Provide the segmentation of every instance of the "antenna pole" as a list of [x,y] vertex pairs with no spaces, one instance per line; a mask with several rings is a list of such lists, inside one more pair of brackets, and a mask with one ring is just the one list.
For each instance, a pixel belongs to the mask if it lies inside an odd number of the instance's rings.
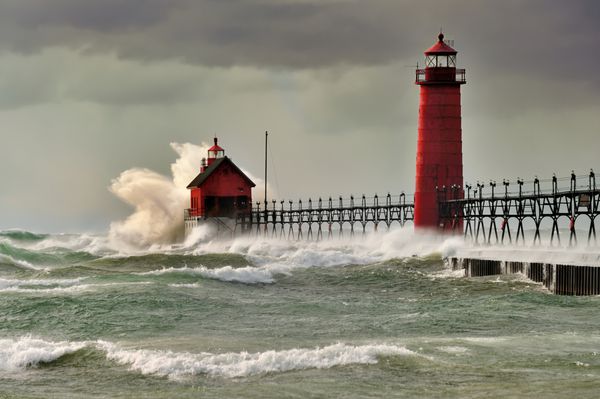
[[265,167],[264,174],[265,178],[264,187],[264,201],[266,205],[267,203],[267,187],[268,167],[267,169],[268,161],[268,150],[267,152],[268,146],[268,131],[265,131]]

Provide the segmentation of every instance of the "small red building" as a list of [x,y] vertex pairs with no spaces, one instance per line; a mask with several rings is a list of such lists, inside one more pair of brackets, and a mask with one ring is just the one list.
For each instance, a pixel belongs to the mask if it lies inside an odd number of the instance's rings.
[[214,144],[208,151],[208,158],[202,160],[201,171],[187,187],[191,192],[191,204],[188,214],[190,218],[211,217],[227,217],[232,218],[241,213],[247,213],[251,212],[252,197],[251,190],[255,185],[224,153],[224,149],[218,145],[218,140],[215,136]]

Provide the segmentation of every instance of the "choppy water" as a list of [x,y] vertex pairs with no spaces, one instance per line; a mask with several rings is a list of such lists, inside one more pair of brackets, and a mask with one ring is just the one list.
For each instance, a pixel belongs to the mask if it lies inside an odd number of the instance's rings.
[[63,398],[165,397],[274,398],[341,397],[345,398],[422,397],[478,398],[503,397],[527,398],[598,397],[600,385],[600,297],[564,297],[551,295],[540,286],[516,276],[464,279],[444,268],[441,252],[455,244],[419,237],[402,230],[364,239],[316,243],[240,240],[232,242],[195,244],[180,248],[158,248],[133,254],[120,251],[104,237],[80,235],[41,235],[13,231],[0,233],[0,397]]

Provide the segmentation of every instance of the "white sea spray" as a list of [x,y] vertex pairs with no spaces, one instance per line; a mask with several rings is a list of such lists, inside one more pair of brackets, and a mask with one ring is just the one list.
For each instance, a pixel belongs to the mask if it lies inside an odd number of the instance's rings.
[[267,265],[280,271],[285,271],[300,267],[320,266],[324,267],[354,264],[367,264],[381,262],[391,259],[438,254],[445,240],[444,237],[424,234],[415,235],[411,228],[393,228],[386,232],[372,233],[368,235],[317,241],[296,241],[255,237],[240,237],[232,240],[212,241],[199,245],[191,250],[190,254],[200,255],[210,253],[234,253],[244,255],[256,264]]
[[381,344],[354,346],[341,343],[309,349],[270,350],[256,353],[240,352],[234,352],[218,354],[208,353],[196,353],[150,350],[141,349],[137,350],[123,349],[113,344],[106,342],[98,343],[106,352],[109,359],[125,365],[129,365],[130,369],[138,371],[144,374],[150,374],[178,379],[189,375],[205,374],[216,377],[235,378],[267,373],[282,372],[313,368],[322,369],[351,364],[376,364],[379,356],[417,356],[416,353],[402,346],[386,344]]
[[[109,237],[112,246],[120,251],[146,249],[152,248],[156,249],[162,246],[183,241],[183,210],[189,207],[189,191],[186,187],[189,183],[199,172],[202,157],[206,156],[209,146],[203,142],[200,146],[188,143],[171,143],[171,148],[177,153],[178,158],[171,166],[171,177],[165,176],[146,168],[133,168],[125,171],[112,181],[109,190],[117,197],[134,208],[134,212],[125,219],[111,223]],[[244,169],[245,174],[249,176],[256,184],[255,193],[261,193],[265,183]],[[260,194],[253,199],[260,200]]]

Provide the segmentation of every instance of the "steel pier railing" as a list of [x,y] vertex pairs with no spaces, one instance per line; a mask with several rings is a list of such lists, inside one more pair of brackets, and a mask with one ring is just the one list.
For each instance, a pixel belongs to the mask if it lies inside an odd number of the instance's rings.
[[458,221],[462,220],[464,237],[477,243],[492,244],[500,243],[561,245],[561,237],[568,236],[568,245],[575,245],[584,235],[587,245],[597,245],[596,223],[600,212],[600,191],[597,186],[594,172],[590,171],[589,175],[577,176],[573,173],[567,178],[554,177],[543,181],[537,178],[529,182],[517,178],[516,185],[507,180],[502,181],[503,189],[499,194],[496,190],[496,182],[491,182],[487,185],[478,182],[476,187],[466,184],[464,193],[466,198],[456,198],[459,187],[438,188],[440,224],[451,228],[462,225]]
[[336,200],[330,197],[325,201],[319,198],[315,201],[309,198],[308,201],[280,201],[272,200],[270,204],[257,202],[250,215],[239,215],[235,230],[248,231],[257,236],[277,237],[291,239],[297,239],[320,240],[324,238],[342,237],[346,235],[354,236],[357,232],[364,234],[370,231],[377,231],[383,227],[388,229],[394,225],[404,226],[414,219],[414,205],[407,201],[405,193],[395,196],[389,194],[381,198],[377,195],[370,197],[363,196],[355,199],[354,195],[347,199],[340,197]]

